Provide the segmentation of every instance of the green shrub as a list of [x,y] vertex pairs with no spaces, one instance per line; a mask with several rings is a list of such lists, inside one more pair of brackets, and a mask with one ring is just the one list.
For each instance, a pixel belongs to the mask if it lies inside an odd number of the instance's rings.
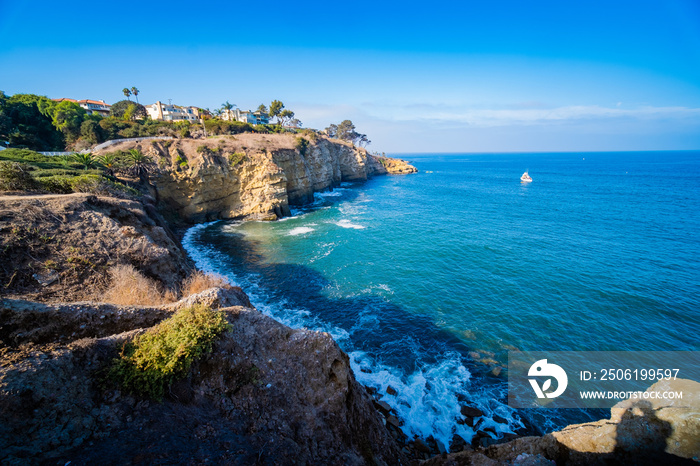
[[231,167],[234,167],[240,163],[246,158],[246,154],[241,152],[235,152],[231,154],[230,154],[228,158],[229,159],[229,163]]
[[36,169],[32,171],[32,175],[36,178],[40,178],[56,176],[78,176],[88,174],[100,174],[102,171],[94,169],[90,170],[75,169],[57,168],[53,168],[51,169]]
[[7,191],[30,190],[37,187],[36,183],[30,172],[30,167],[23,163],[8,161],[0,161],[0,191]]
[[212,310],[204,306],[196,305],[179,311],[174,315],[123,346],[120,357],[115,360],[109,371],[109,377],[118,383],[128,392],[161,400],[173,382],[186,376],[193,362],[212,350],[215,339],[230,328],[223,312]]
[[299,150],[300,153],[303,157],[306,153],[307,149],[309,145],[309,141],[303,137],[297,137],[295,141],[295,148]]
[[105,195],[122,196],[126,195],[134,196],[138,195],[138,191],[132,188],[105,177],[98,174],[82,174],[78,176],[61,175],[50,176],[38,178],[37,180],[42,189],[51,193],[64,194],[78,192]]
[[74,192],[70,182],[70,178],[65,176],[50,176],[48,177],[39,178],[38,181],[43,190],[53,193],[62,194],[68,194]]

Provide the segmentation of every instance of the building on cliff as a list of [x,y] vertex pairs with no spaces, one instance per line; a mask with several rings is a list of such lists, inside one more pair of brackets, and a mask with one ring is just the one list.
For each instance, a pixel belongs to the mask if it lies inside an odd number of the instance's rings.
[[197,107],[191,106],[182,106],[167,104],[167,105],[157,101],[156,103],[146,106],[147,113],[153,120],[172,121],[196,121],[200,119],[199,110]]
[[106,103],[102,100],[92,100],[88,99],[78,100],[67,98],[60,98],[58,99],[51,99],[57,102],[67,101],[76,103],[86,110],[87,114],[98,114],[104,116],[109,116],[111,105]]
[[242,111],[237,108],[231,108],[233,109],[223,110],[220,118],[225,121],[237,121],[256,125],[259,124],[269,124],[269,115],[266,113],[258,111]]

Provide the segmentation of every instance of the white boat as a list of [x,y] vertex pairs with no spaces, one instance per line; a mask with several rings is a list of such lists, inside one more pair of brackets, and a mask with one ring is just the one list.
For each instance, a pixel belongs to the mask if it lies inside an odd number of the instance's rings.
[[522,182],[532,182],[532,178],[529,175],[527,170],[526,172],[524,172],[520,179],[521,179]]

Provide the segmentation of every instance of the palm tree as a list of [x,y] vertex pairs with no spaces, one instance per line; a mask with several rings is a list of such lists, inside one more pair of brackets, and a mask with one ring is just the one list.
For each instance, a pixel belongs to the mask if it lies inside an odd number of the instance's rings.
[[131,90],[127,88],[124,88],[123,91],[122,91],[127,99],[130,100],[129,97],[131,94]]
[[132,93],[135,97],[137,101],[137,103],[139,103],[138,98],[139,91],[136,87],[132,87],[131,90],[131,95]]
[[92,155],[91,153],[76,153],[72,156],[74,161],[83,166],[84,169],[87,170],[94,167],[96,165],[97,161]]
[[154,164],[149,157],[145,155],[138,149],[130,149],[128,157],[130,165],[129,170],[134,176],[138,176],[141,182],[143,183],[147,182],[148,174],[152,172],[154,168]]
[[230,120],[232,119],[230,113],[230,112],[234,106],[235,107],[237,105],[229,103],[229,101],[226,101],[226,102],[222,104],[222,110],[224,110],[227,115],[228,119]]
[[114,154],[106,154],[98,158],[98,162],[104,167],[107,174],[114,177],[114,171],[116,164],[116,158]]

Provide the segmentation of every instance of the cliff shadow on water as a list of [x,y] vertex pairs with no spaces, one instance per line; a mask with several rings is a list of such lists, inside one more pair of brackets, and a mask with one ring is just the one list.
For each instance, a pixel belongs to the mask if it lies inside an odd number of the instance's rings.
[[[543,434],[548,422],[539,417],[541,413],[519,412],[507,406],[507,375],[505,371],[495,376],[490,366],[474,360],[468,354],[476,349],[452,333],[438,327],[428,314],[413,313],[377,294],[364,294],[346,297],[330,296],[328,291],[335,285],[320,272],[306,265],[276,262],[266,259],[264,242],[234,230],[235,226],[224,221],[203,228],[197,236],[196,244],[217,252],[216,260],[209,263],[211,270],[227,276],[245,289],[258,309],[293,327],[303,327],[329,332],[349,354],[356,378],[379,398],[389,404],[400,419],[404,431],[408,436],[433,437],[451,447],[457,434],[473,445],[505,440],[522,435]],[[600,413],[582,412],[572,418],[571,413],[556,423],[582,422],[601,418]],[[551,412],[547,416],[561,416],[560,412]]]

